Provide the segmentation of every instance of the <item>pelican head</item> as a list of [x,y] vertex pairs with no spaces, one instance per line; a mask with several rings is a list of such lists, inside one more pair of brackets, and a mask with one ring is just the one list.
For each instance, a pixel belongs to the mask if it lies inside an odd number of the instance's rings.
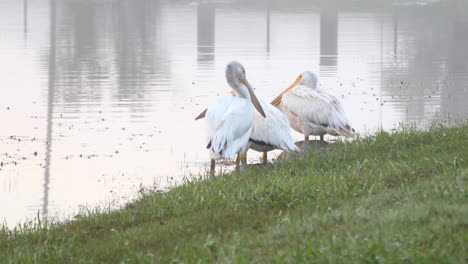
[[317,85],[318,78],[316,74],[312,72],[308,71],[304,71],[298,78],[299,82],[296,84],[302,85],[315,89]]
[[305,71],[300,75],[298,76],[292,85],[291,85],[273,100],[271,103],[272,104],[276,106],[281,102],[282,96],[284,94],[298,85],[301,85],[314,89],[317,87],[318,78],[316,74],[310,71]]
[[243,65],[236,61],[231,61],[227,66],[226,71],[226,75],[227,81],[234,91],[241,97],[246,99],[251,100],[254,106],[260,114],[264,117],[266,117],[265,113],[252,89],[252,88],[247,80],[246,75],[245,69],[244,69]]

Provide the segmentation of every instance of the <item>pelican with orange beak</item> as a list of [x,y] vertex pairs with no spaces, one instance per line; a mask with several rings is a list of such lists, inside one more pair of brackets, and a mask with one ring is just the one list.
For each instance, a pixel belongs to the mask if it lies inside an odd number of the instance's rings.
[[324,140],[324,135],[328,134],[336,136],[345,136],[347,137],[354,136],[355,132],[350,123],[339,100],[335,97],[322,89],[317,87],[317,77],[313,72],[306,71],[299,76],[292,85],[285,90],[274,99],[271,104],[277,106],[288,118],[293,129],[300,133],[304,134],[305,140],[309,140],[309,135],[319,136],[322,141]]
[[266,118],[265,113],[246,77],[245,69],[239,62],[233,61],[228,64],[226,70],[226,77],[228,83],[238,96],[226,96],[211,106],[200,115],[206,116],[207,122],[207,148],[210,153],[211,163],[210,170],[214,172],[216,159],[224,158],[225,159],[234,159],[236,156],[241,157],[242,164],[246,167],[246,153],[249,147],[249,139],[252,132],[252,124],[257,110],[262,118]]
[[[265,165],[268,161],[268,157],[267,152],[277,149],[280,149],[289,152],[291,151],[300,152],[300,150],[294,143],[291,133],[290,123],[288,119],[279,109],[272,105],[260,100],[260,104],[266,113],[266,118],[259,113],[255,113],[252,125],[252,131],[249,140],[249,148],[264,153],[262,158]],[[246,153],[245,155],[236,159],[236,166],[239,166],[240,158],[244,164],[246,161]],[[203,118],[206,116],[208,109],[205,109],[195,120]],[[233,97],[240,97],[240,95],[234,90],[230,90]]]

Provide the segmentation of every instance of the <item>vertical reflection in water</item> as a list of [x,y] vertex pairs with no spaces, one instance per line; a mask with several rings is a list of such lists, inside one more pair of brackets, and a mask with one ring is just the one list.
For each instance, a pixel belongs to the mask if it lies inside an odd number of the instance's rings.
[[[380,74],[382,74],[384,70],[384,60],[383,56],[384,50],[384,39],[383,41],[384,35],[384,17],[381,17],[380,20],[381,23],[380,28]],[[379,96],[379,103],[380,101],[379,110],[379,129],[383,130],[383,108],[382,101],[383,103],[382,96],[382,88],[384,85],[384,80],[381,75],[380,77],[380,81]]]
[[51,154],[52,140],[52,128],[54,89],[55,72],[56,52],[56,0],[50,0],[50,40],[49,63],[48,85],[47,122],[47,132],[46,149],[45,158],[46,156],[45,165],[44,177],[43,192],[43,203],[42,212],[44,216],[46,216],[48,207],[50,175]]
[[394,61],[398,60],[397,59],[397,55],[398,41],[398,15],[397,10],[398,9],[394,8],[393,17],[393,27],[394,33],[394,45],[393,49],[394,57]]
[[268,5],[266,15],[266,38],[267,36],[266,45],[266,51],[268,55],[270,52],[270,8]]
[[28,11],[28,0],[24,0],[23,3],[23,30],[25,45],[26,43],[27,38],[28,24],[28,15],[27,17]]
[[326,6],[322,8],[320,16],[320,66],[337,66],[337,44],[338,36],[337,38],[338,30],[338,23],[337,8],[333,6]]
[[468,53],[465,51],[468,46],[468,18],[461,15],[457,14],[454,18],[452,26],[453,28],[453,37],[452,46],[453,46],[451,50],[453,59],[451,63],[452,67],[451,71],[462,72],[466,73],[468,70]]
[[23,19],[24,29],[24,33],[27,33],[27,15],[28,7],[27,9],[28,1],[29,0],[24,0],[23,3]]
[[197,61],[199,62],[210,61],[214,60],[215,22],[215,9],[213,4],[202,3],[198,5],[197,12],[197,47],[198,52]]
[[[101,95],[102,87],[95,77],[108,72],[110,65],[102,62],[101,58],[97,57],[99,53],[98,24],[96,20],[98,16],[104,25],[104,20],[107,16],[107,12],[102,11],[99,16],[94,15],[99,12],[96,5],[91,5],[85,1],[60,1],[58,3],[60,12],[57,17],[57,26],[59,30],[57,37],[57,43],[63,43],[68,48],[57,50],[55,66],[57,71],[57,75],[55,80],[56,86],[55,102],[58,104],[65,103],[64,108],[68,113],[78,113],[84,110],[82,102],[99,102]],[[74,107],[70,107],[70,103],[76,103]]]
[[154,19],[160,17],[160,9],[159,2],[155,1],[143,0],[145,1],[124,1],[118,2],[117,9],[117,20],[114,24],[115,28],[113,29],[112,36],[115,47],[116,56],[117,78],[118,85],[117,90],[113,95],[120,102],[131,102],[130,105],[122,104],[121,107],[130,107],[131,113],[147,111],[143,102],[146,91],[145,90],[156,73],[162,76],[168,76],[168,67],[160,66],[166,61],[158,53],[160,42],[156,33],[157,23],[160,20]]
[[466,34],[468,31],[468,15],[462,11],[455,10],[456,14],[453,15],[452,28],[453,28],[451,45],[449,59],[449,72],[451,75],[450,81],[442,91],[441,102],[441,109],[443,109],[441,114],[442,118],[453,119],[457,119],[461,117],[466,117],[468,113],[467,100],[468,102],[468,93],[466,90],[468,86],[468,79],[466,75],[468,71],[468,53],[465,51],[468,46],[468,35]]
[[[383,87],[385,93],[398,96],[398,108],[401,112],[401,121],[423,123],[429,120],[433,120],[440,113],[444,113],[446,107],[437,105],[437,95],[441,96],[441,103],[443,104],[445,92],[452,92],[452,88],[447,85],[447,79],[451,80],[449,64],[453,63],[453,59],[450,55],[453,48],[453,32],[449,29],[450,22],[447,17],[455,18],[455,13],[449,9],[441,9],[429,6],[412,10],[401,7],[395,7],[393,11],[393,45],[394,61],[399,63],[386,63],[386,72],[382,76],[387,79],[387,83],[394,84]],[[454,100],[449,105],[453,106]]]

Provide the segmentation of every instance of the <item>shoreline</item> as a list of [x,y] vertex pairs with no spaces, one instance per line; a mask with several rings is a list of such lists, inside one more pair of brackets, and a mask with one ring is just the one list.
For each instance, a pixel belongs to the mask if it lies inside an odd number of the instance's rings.
[[135,201],[116,211],[98,212],[93,209],[77,219],[56,223],[40,222],[11,229],[0,228],[0,260],[10,263],[66,262],[70,263],[89,262],[113,263],[118,262],[142,263],[177,262],[301,262],[356,262],[373,261],[394,262],[462,262],[466,259],[468,218],[466,200],[468,165],[468,123],[463,121],[454,127],[433,126],[426,131],[404,128],[390,133],[382,131],[368,138],[361,138],[348,142],[337,142],[329,151],[318,153],[306,153],[294,159],[280,160],[267,166],[252,166],[244,173],[219,174],[188,181],[165,192],[147,192]]

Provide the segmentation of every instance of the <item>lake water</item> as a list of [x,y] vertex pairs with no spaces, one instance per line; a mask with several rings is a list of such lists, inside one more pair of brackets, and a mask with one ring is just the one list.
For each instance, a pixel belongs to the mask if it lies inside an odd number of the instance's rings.
[[[443,121],[468,118],[468,14],[466,1],[352,1],[335,1],[333,5],[328,1],[226,1],[218,2],[127,0],[50,0],[0,0],[0,221],[11,227],[38,214],[65,218],[77,213],[80,206],[121,205],[135,197],[139,188],[153,186],[164,189],[204,172],[209,165],[203,122],[193,120],[202,110],[229,90],[224,77],[225,64],[234,59],[244,64],[249,79],[259,98],[269,101],[290,84],[303,70],[312,70],[320,76],[320,84],[341,99],[349,118],[359,133],[367,133],[379,129],[392,130],[400,123],[425,124],[434,120]],[[248,153],[253,162],[260,156],[252,151]],[[298,140],[303,138],[295,132],[294,137]]]

